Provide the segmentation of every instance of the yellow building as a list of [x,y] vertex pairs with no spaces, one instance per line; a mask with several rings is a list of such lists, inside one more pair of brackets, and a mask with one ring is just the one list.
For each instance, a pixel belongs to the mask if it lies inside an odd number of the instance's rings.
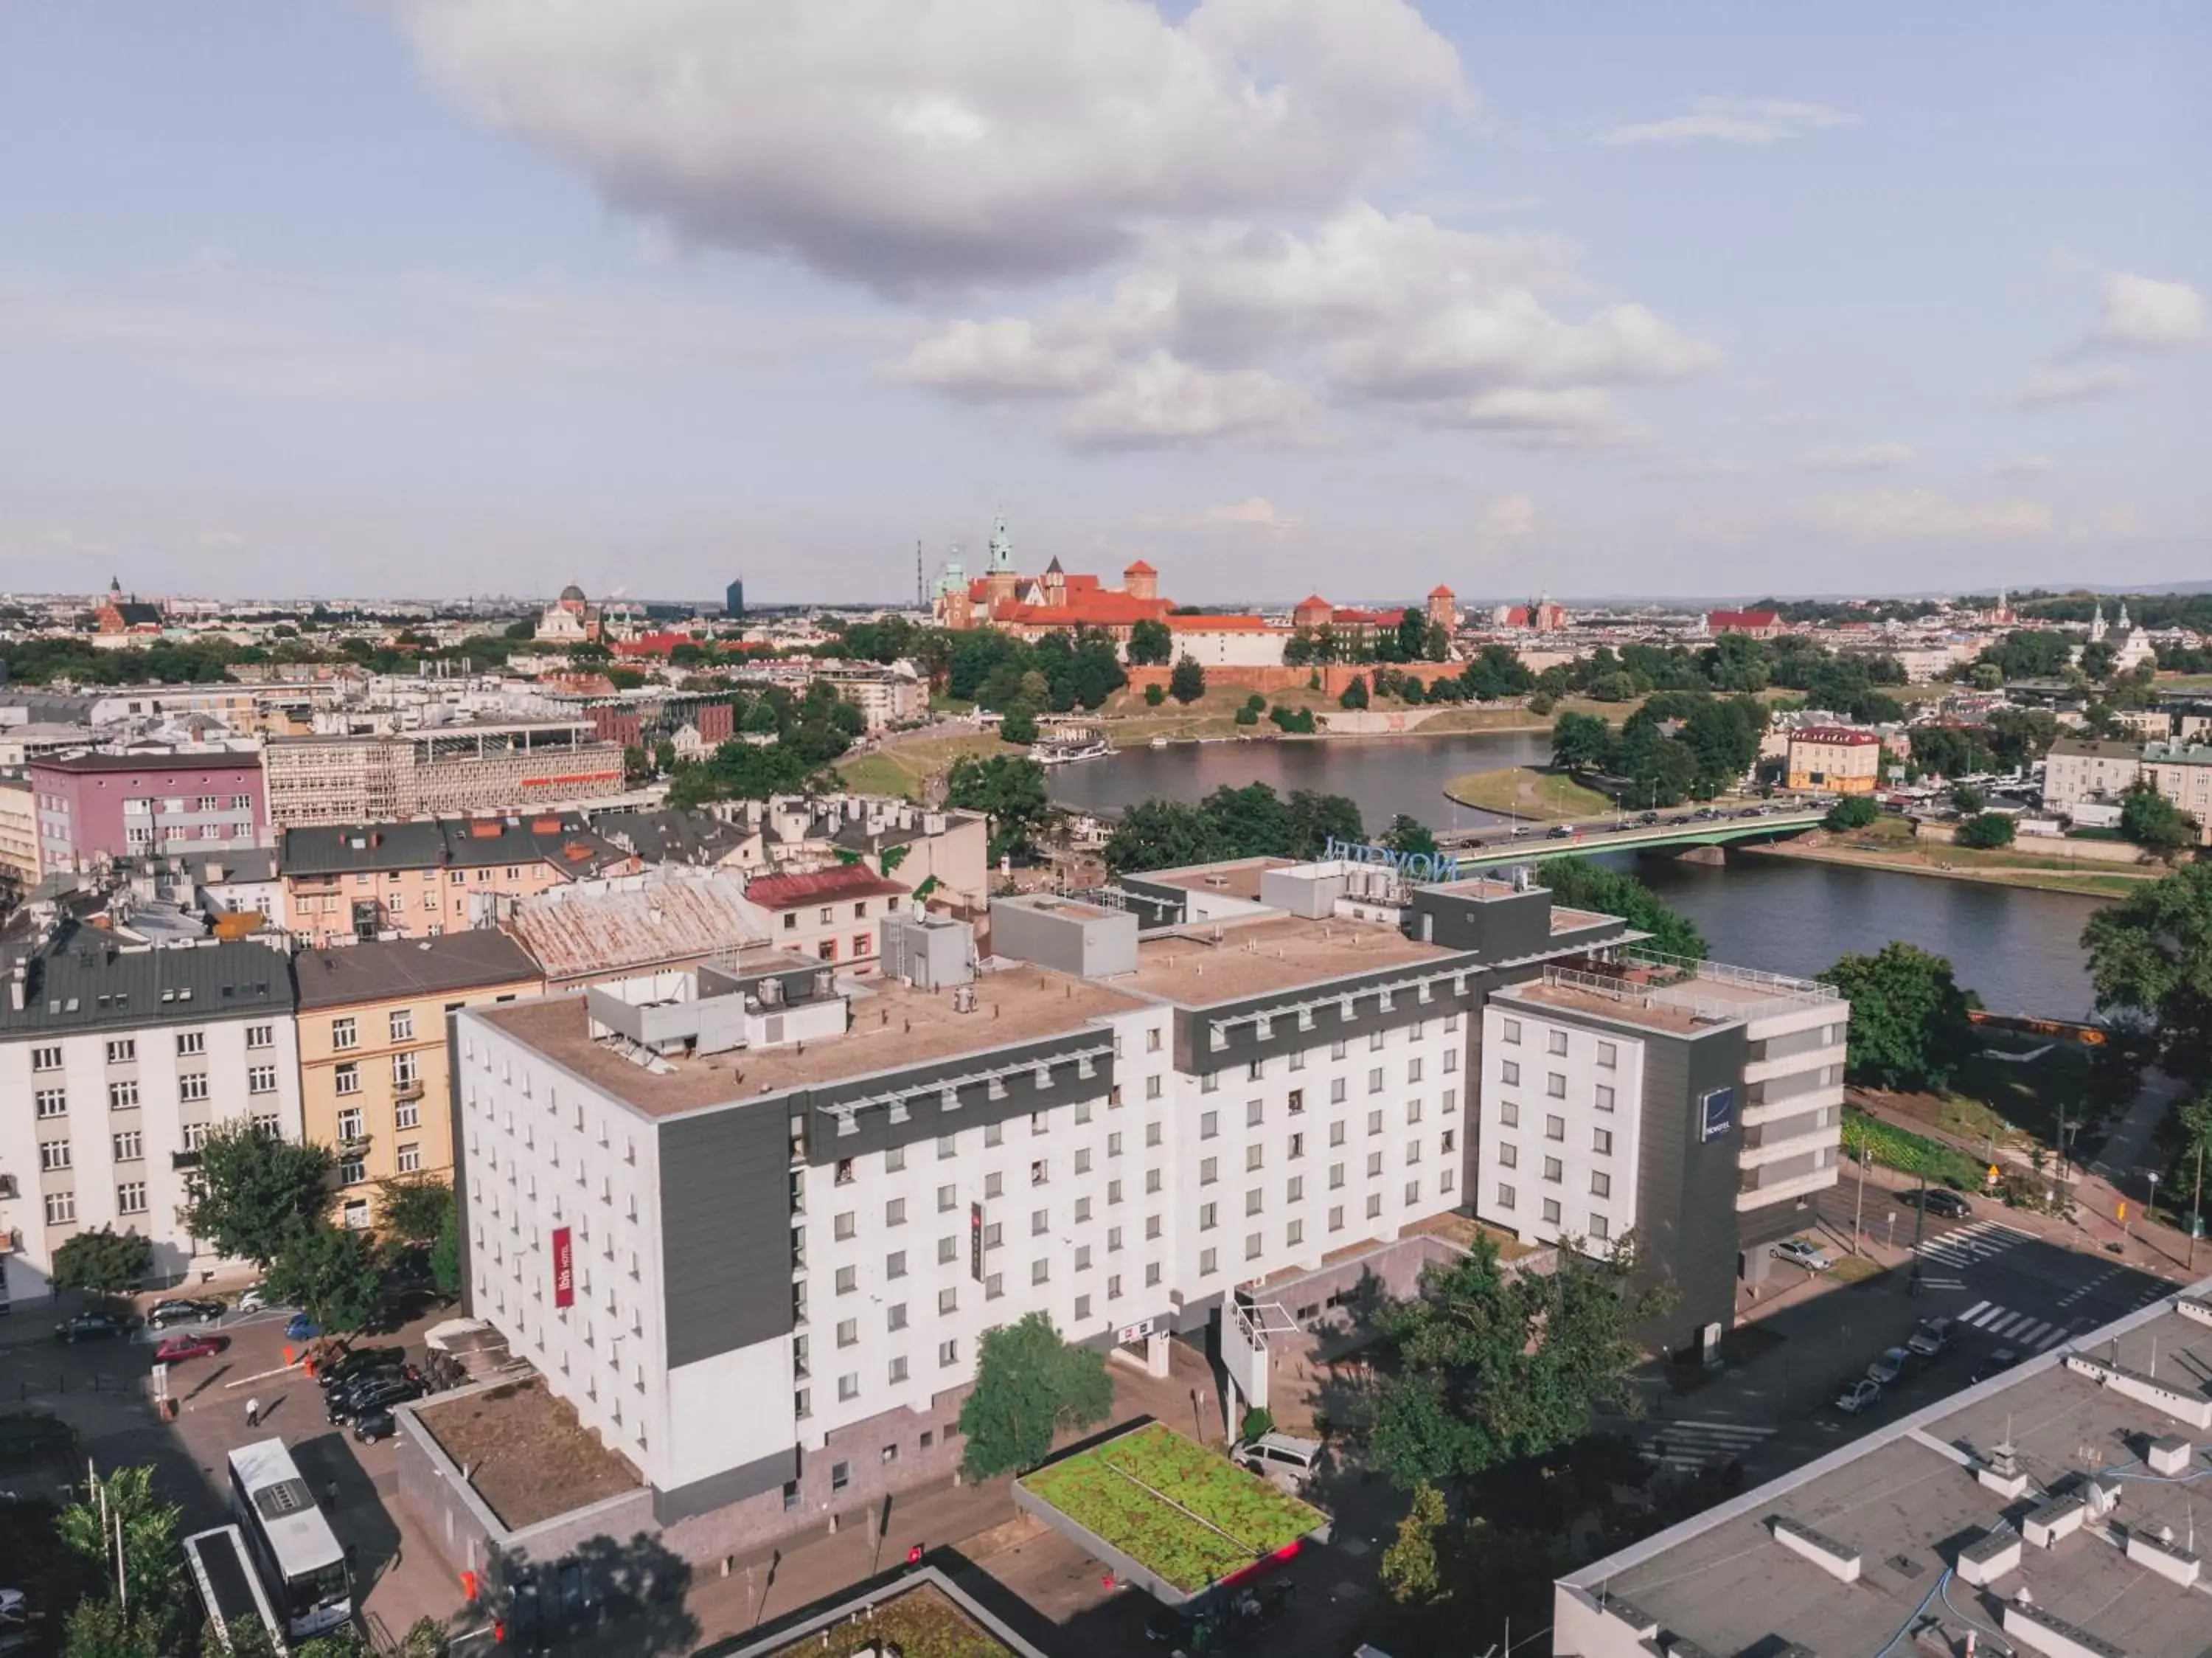
[[1791,789],[1815,789],[1845,795],[1873,793],[1877,786],[1881,751],[1880,738],[1871,731],[1821,727],[1794,731],[1789,734],[1785,785]]
[[421,1175],[451,1181],[453,1163],[447,1015],[456,1009],[540,994],[543,976],[528,954],[503,933],[486,929],[428,939],[363,942],[340,948],[304,950],[295,960],[300,991],[298,1031],[304,1133],[308,1141],[330,1147],[337,1157],[337,1217],[348,1226],[368,1227],[376,1219],[380,1181]]

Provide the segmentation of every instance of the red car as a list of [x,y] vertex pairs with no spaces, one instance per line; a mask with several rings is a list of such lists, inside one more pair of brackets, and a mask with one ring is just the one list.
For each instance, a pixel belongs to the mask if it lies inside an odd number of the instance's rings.
[[227,1338],[201,1334],[173,1336],[161,1343],[155,1353],[155,1362],[166,1363],[219,1354],[227,1346]]

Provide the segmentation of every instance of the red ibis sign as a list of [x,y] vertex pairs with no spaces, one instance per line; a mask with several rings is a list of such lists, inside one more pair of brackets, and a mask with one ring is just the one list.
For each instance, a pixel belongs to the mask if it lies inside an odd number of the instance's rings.
[[572,1306],[574,1300],[572,1229],[565,1227],[554,1229],[551,1235],[551,1249],[555,1307],[563,1308]]

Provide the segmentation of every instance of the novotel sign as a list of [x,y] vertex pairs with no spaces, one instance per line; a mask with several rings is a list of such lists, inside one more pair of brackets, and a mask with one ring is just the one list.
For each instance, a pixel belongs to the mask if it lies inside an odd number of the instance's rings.
[[1350,843],[1332,837],[1326,841],[1322,861],[1384,865],[1393,869],[1411,882],[1447,882],[1460,880],[1460,861],[1456,854],[1440,851],[1433,853],[1403,852],[1382,845]]

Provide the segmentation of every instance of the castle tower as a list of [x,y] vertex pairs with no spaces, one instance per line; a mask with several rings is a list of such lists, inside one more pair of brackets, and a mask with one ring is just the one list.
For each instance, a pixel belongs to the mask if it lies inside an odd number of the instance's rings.
[[1426,619],[1431,625],[1441,628],[1449,636],[1456,625],[1457,617],[1455,594],[1448,586],[1439,584],[1428,594],[1425,608]]
[[985,601],[988,611],[1015,598],[1018,582],[1013,563],[1013,556],[1004,515],[994,516],[993,531],[988,542],[988,562],[985,582]]
[[1066,573],[1056,555],[1049,563],[1042,578],[1045,605],[1055,608],[1064,607],[1066,602]]
[[1158,599],[1157,570],[1140,558],[1126,567],[1123,572],[1125,592],[1132,598],[1151,600]]

